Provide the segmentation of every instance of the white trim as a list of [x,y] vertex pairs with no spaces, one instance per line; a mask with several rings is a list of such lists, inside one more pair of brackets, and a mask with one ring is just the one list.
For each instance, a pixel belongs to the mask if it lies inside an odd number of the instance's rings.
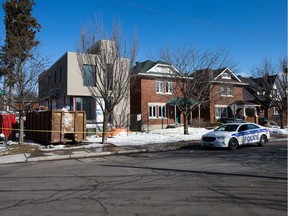
[[[214,108],[214,118],[218,120],[219,119],[221,118],[222,113],[222,109],[226,109],[226,114],[225,118],[229,117],[228,116],[228,105],[215,105]],[[221,111],[220,116],[216,116],[216,109],[219,109],[220,107]]]
[[158,63],[157,64],[153,66],[153,67],[146,71],[146,73],[163,73],[165,75],[170,75],[170,76],[175,73],[178,74],[180,74],[178,70],[172,65],[168,64],[164,64]]
[[167,103],[162,103],[152,102],[148,102],[148,106],[165,106],[166,104]]
[[242,83],[244,82],[240,83],[234,81],[233,83],[233,81],[229,82],[219,81],[212,81],[212,83],[225,84],[232,84],[237,85],[241,85],[245,86],[243,85],[247,86],[250,84],[247,83]]
[[214,80],[218,79],[218,77],[219,77],[225,72],[226,72],[227,69],[235,79],[236,78],[241,84],[243,82],[237,77],[239,76],[236,76],[227,66],[220,74],[216,76]]
[[227,108],[229,106],[227,105],[215,105],[216,108]]

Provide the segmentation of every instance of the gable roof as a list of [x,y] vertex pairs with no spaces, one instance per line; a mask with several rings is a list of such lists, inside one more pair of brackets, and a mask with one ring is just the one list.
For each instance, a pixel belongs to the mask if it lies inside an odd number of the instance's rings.
[[136,64],[132,69],[132,70],[131,74],[134,75],[139,74],[143,75],[162,76],[166,73],[167,74],[171,71],[177,73],[179,73],[177,69],[172,65],[171,64],[160,60],[155,62],[156,61],[146,60],[148,61],[140,62],[136,62]]
[[263,90],[266,91],[268,90],[264,89],[263,88],[263,78],[244,77],[240,76],[242,77],[239,77],[242,81],[247,83],[250,85],[246,86],[245,85],[245,89],[253,95],[256,100],[257,101],[261,104],[265,106],[267,106],[270,104],[271,100],[268,99],[267,96],[263,95]]
[[243,82],[237,77],[239,76],[237,76],[227,67],[219,69],[216,70],[213,70],[213,75],[215,76],[214,80],[216,80],[220,77],[221,77],[222,74],[227,73],[232,74],[230,75],[238,81],[239,82]]
[[[239,77],[232,72],[228,67],[223,67],[225,68],[222,68],[214,70],[209,68],[197,70],[190,76],[195,77],[198,75],[203,76],[205,76],[207,80],[208,79],[213,83],[231,83],[239,85],[248,85],[248,83],[243,82]],[[229,73],[229,74],[231,77],[231,79],[227,79],[221,77],[225,73]]]
[[253,78],[253,81],[259,85],[260,87],[264,87],[264,83],[267,87],[270,87],[271,88],[275,82],[277,77],[277,75],[265,75],[267,76],[257,78]]

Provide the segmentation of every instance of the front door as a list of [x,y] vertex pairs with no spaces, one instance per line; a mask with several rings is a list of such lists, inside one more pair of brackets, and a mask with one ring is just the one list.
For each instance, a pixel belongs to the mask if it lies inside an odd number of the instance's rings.
[[175,122],[176,124],[180,124],[180,111],[176,105],[175,107]]

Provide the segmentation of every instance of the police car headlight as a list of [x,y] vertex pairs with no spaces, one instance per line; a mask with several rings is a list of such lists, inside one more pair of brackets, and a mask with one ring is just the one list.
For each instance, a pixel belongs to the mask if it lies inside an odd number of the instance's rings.
[[226,138],[223,136],[219,136],[221,137],[215,137],[219,140],[222,140]]

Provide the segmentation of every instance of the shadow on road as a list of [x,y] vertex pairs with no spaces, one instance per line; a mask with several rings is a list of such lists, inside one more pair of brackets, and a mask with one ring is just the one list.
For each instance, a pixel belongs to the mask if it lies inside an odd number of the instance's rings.
[[141,169],[150,170],[176,172],[186,173],[197,174],[211,175],[215,175],[220,176],[218,175],[225,176],[246,177],[255,178],[272,179],[283,180],[287,181],[287,177],[268,176],[255,175],[251,174],[230,173],[218,172],[204,171],[186,170],[177,169],[163,168],[150,167],[140,166],[121,165],[103,165],[101,166],[112,167],[124,168]]

